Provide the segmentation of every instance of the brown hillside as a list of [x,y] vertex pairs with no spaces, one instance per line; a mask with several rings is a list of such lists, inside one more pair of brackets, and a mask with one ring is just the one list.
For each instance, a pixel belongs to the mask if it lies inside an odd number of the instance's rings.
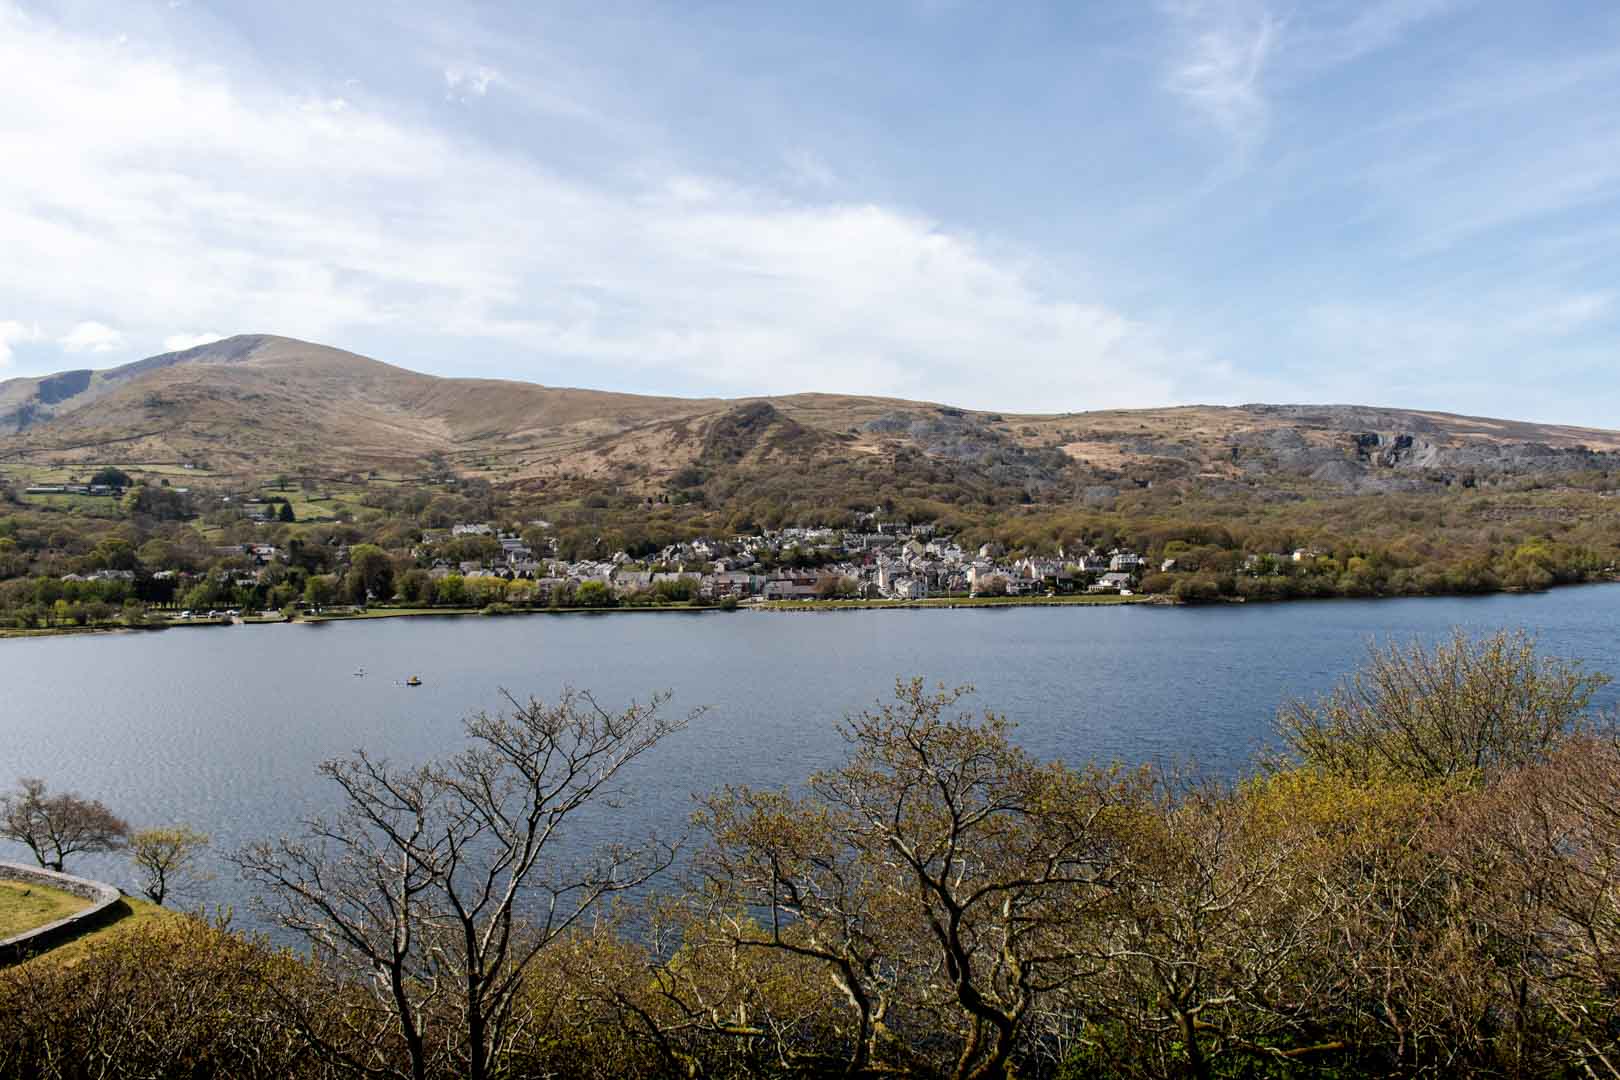
[[218,474],[249,477],[286,473],[420,475],[441,469],[522,484],[609,483],[649,492],[711,478],[850,469],[881,485],[883,470],[927,473],[933,483],[1044,491],[1163,481],[1257,485],[1297,481],[1316,489],[1377,491],[1495,476],[1568,471],[1607,465],[1620,448],[1620,432],[1360,406],[1199,406],[1044,415],[1004,415],[887,398],[818,394],[737,400],[668,398],[549,387],[514,381],[441,378],[414,372],[341,350],[271,335],[245,335],[103,371],[78,371],[0,383],[0,459],[30,463],[205,462]]

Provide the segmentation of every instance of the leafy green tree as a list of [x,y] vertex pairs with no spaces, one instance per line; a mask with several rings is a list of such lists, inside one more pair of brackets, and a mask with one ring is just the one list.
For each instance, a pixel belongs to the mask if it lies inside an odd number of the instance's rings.
[[373,544],[357,544],[350,549],[350,568],[346,581],[346,589],[350,599],[356,603],[363,603],[369,598],[388,601],[394,594],[393,582],[394,570],[392,561],[381,548]]
[[616,606],[616,598],[611,588],[604,582],[594,579],[581,582],[574,593],[575,606],[587,608],[603,608]]
[[435,582],[434,594],[437,604],[449,606],[463,606],[470,602],[466,579],[460,574],[449,574]]
[[280,509],[278,513],[278,520],[283,523],[294,523],[297,519],[292,507],[289,501],[282,501]]
[[338,597],[339,585],[336,575],[318,574],[309,576],[305,584],[304,595],[305,603],[313,607],[325,607],[335,603]]
[[399,596],[411,603],[421,605],[432,604],[434,597],[434,581],[427,571],[413,567],[400,576],[397,586]]

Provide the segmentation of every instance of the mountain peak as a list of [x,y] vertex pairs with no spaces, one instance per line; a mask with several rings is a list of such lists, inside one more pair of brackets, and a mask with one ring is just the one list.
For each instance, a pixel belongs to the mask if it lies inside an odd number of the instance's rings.
[[293,340],[265,334],[238,334],[186,349],[156,355],[112,369],[105,374],[112,378],[125,378],[139,375],[149,371],[184,363],[232,363],[245,361],[267,344]]

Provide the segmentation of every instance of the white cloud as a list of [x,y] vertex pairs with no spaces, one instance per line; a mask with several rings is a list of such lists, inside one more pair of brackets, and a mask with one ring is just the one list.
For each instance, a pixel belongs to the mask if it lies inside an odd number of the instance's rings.
[[177,352],[214,342],[222,339],[228,335],[212,331],[202,331],[204,332],[171,334],[163,338],[163,347],[166,352]]
[[0,368],[8,367],[12,363],[13,355],[12,346],[16,344],[38,342],[44,338],[37,324],[26,324],[13,320],[0,320]]
[[99,322],[89,321],[76,324],[66,335],[58,339],[58,343],[65,351],[78,353],[82,352],[97,353],[111,352],[124,347],[125,337],[120,331]]
[[[0,159],[30,160],[29,170],[0,170],[1,293],[67,316],[90,305],[135,340],[159,340],[188,324],[271,331],[358,348],[374,333],[406,336],[453,356],[482,341],[485,351],[541,361],[547,381],[716,393],[811,390],[896,393],[1009,409],[1073,409],[1173,401],[1184,378],[1218,369],[1142,322],[1069,288],[1039,263],[914,212],[856,202],[808,202],[674,169],[564,180],[539,161],[394,118],[368,104],[294,96],[225,70],[165,60],[147,47],[120,49],[22,17],[0,0],[0,95],[38,104],[0,114]],[[113,330],[69,334],[75,348],[113,348]],[[446,84],[474,94],[497,76],[460,72]]]

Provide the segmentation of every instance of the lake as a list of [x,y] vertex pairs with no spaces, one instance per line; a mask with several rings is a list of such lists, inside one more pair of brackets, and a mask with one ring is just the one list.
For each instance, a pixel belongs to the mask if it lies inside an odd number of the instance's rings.
[[[1475,632],[1518,626],[1539,634],[1542,650],[1620,675],[1620,585],[1593,585],[1531,595],[1176,608],[1140,606],[841,611],[824,613],[637,613],[384,619],[311,625],[270,625],[0,641],[0,786],[24,775],[44,777],[53,788],[100,798],[135,827],[182,822],[213,834],[215,853],[294,828],[300,817],[333,809],[333,787],[314,773],[317,762],[359,748],[406,763],[455,750],[466,714],[501,706],[501,691],[550,698],[566,685],[590,690],[610,708],[665,688],[675,693],[669,709],[708,708],[698,721],[644,758],[631,777],[635,795],[617,816],[597,815],[587,836],[679,830],[691,812],[693,795],[725,784],[792,785],[843,757],[835,722],[891,693],[896,676],[977,687],[976,707],[996,709],[1018,722],[1017,739],[1041,757],[1192,761],[1223,774],[1240,770],[1264,744],[1279,703],[1323,692],[1362,660],[1369,639],[1436,640],[1458,625]],[[83,856],[68,868],[133,888],[124,860]],[[204,900],[245,908],[243,888],[227,866]],[[28,861],[27,850],[0,841],[0,858]],[[1601,703],[1618,701],[1612,684]]]

